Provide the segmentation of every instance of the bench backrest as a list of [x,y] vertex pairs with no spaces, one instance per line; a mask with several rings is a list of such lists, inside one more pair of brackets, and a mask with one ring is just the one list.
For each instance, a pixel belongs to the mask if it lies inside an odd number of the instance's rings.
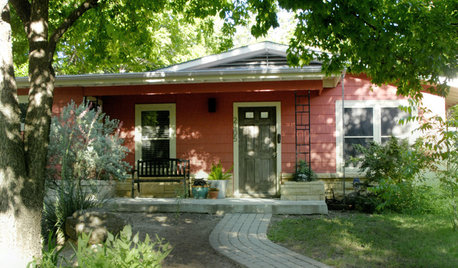
[[190,168],[190,164],[189,160],[181,159],[156,158],[155,159],[141,160],[137,160],[137,171],[138,177],[184,177],[189,176]]

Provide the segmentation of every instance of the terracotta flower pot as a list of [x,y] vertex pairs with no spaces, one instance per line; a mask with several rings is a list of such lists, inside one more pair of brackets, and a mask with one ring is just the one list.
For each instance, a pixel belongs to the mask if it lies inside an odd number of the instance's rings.
[[210,199],[217,199],[218,197],[219,191],[217,190],[210,190],[208,193],[208,194],[207,198]]

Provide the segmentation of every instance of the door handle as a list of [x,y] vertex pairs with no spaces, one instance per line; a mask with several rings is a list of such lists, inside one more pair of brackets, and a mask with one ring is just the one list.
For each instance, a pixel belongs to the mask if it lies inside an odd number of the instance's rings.
[[281,142],[281,134],[277,134],[277,143],[280,144]]

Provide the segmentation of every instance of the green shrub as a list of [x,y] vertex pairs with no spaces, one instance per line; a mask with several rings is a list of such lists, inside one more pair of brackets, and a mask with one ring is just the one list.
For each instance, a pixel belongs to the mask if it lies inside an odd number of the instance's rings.
[[48,158],[47,179],[75,179],[79,180],[88,179],[125,179],[130,166],[124,159],[126,157],[128,150],[123,144],[123,139],[121,139],[119,128],[121,123],[117,120],[112,120],[99,110],[95,111],[83,103],[77,107],[73,101],[65,107],[60,115],[52,118],[48,151]]
[[133,236],[131,226],[127,225],[117,237],[109,233],[106,242],[101,245],[93,246],[88,245],[89,235],[84,234],[78,239],[77,248],[75,251],[75,255],[78,265],[82,267],[105,267],[109,268],[114,267],[124,267],[128,268],[133,267],[161,267],[162,262],[171,251],[169,244],[164,242],[158,238],[153,243],[147,234],[143,242],[139,241],[139,237],[138,233]]
[[313,181],[317,180],[317,176],[309,166],[308,163],[303,160],[300,160],[297,164],[296,172],[294,173],[293,178],[296,181]]
[[[132,227],[127,224],[117,237],[108,232],[108,238],[102,245],[89,245],[90,235],[82,233],[77,242],[77,247],[73,248],[74,252],[74,256],[70,262],[77,262],[78,267],[100,267],[113,268],[111,267],[124,268],[137,267],[139,268],[146,267],[150,268],[161,267],[163,261],[171,251],[170,245],[157,237],[156,241],[152,241],[147,234],[143,242],[139,241],[139,237],[138,233],[132,236]],[[60,252],[55,250],[55,244],[43,252],[43,257],[39,260],[34,260],[28,267],[57,267],[57,254]]]
[[51,233],[48,235],[48,239],[46,247],[42,249],[42,255],[41,259],[35,259],[26,266],[32,268],[38,267],[45,268],[50,268],[57,267],[58,263],[59,255],[63,249],[62,247],[60,248],[57,247],[55,236]]
[[[416,145],[412,147],[405,141],[392,137],[387,143],[383,145],[373,142],[367,147],[357,145],[356,150],[363,155],[358,158],[353,158],[352,161],[359,163],[359,168],[361,172],[365,174],[365,181],[362,185],[363,193],[366,189],[368,191],[361,194],[360,199],[366,197],[370,199],[369,203],[375,206],[376,211],[388,210],[407,213],[424,213],[429,212],[430,208],[428,203],[423,200],[431,193],[430,187],[424,184],[421,178],[418,174],[427,167],[428,162],[428,158],[420,148]],[[363,200],[358,200],[361,202],[367,202]]]
[[439,178],[442,191],[441,199],[446,200],[445,208],[446,207],[445,213],[450,216],[454,231],[458,230],[458,151],[458,105],[449,108],[445,118],[435,114],[430,110],[420,106],[420,116],[416,117],[412,116],[409,120],[418,120],[421,124],[418,130],[422,131],[422,137],[421,144],[431,158],[432,166],[437,167],[435,175]]
[[129,149],[122,145],[123,141],[120,137],[119,132],[120,124],[118,120],[112,120],[99,110],[94,110],[84,104],[78,106],[72,101],[68,106],[64,107],[61,114],[52,118],[47,159],[48,161],[46,173],[46,186],[56,192],[55,197],[45,197],[43,213],[43,234],[45,238],[50,230],[57,236],[59,243],[65,240],[64,229],[66,218],[70,216],[76,211],[100,206],[105,199],[98,194],[99,201],[93,197],[98,191],[97,186],[81,188],[81,181],[91,179],[125,179],[130,165],[124,159]]

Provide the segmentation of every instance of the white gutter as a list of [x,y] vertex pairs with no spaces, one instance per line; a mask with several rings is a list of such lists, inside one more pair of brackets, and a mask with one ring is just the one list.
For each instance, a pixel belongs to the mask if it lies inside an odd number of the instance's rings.
[[[308,66],[301,68],[280,67],[278,68],[253,68],[235,69],[191,71],[163,71],[136,73],[95,74],[79,75],[72,75],[56,76],[55,87],[76,86],[111,86],[134,85],[149,85],[172,84],[198,83],[213,82],[235,82],[258,81],[274,81],[297,80],[323,80],[326,76],[321,71],[321,66]],[[17,77],[16,82],[18,88],[29,88],[29,82],[27,77]]]

